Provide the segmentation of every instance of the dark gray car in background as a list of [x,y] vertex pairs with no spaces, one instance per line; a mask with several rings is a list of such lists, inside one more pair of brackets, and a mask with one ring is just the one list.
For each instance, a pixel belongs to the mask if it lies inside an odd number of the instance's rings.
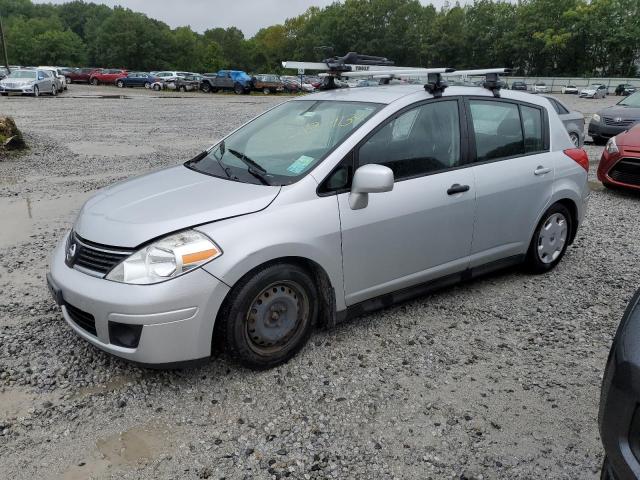
[[576,147],[582,147],[584,143],[584,131],[585,119],[582,113],[571,109],[561,101],[554,97],[544,95],[549,100],[561,119],[572,141]]
[[593,139],[594,143],[603,145],[610,138],[631,128],[638,123],[640,123],[640,92],[637,92],[624,98],[615,105],[603,109],[594,114],[590,122],[588,132]]

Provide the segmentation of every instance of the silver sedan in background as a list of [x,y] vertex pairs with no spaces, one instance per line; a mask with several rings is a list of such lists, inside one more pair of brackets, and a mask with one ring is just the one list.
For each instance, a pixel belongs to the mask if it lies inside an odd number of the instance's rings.
[[58,89],[54,78],[52,74],[44,70],[36,69],[20,69],[12,71],[10,75],[0,81],[0,95],[5,96],[12,94],[30,95],[36,97],[43,93],[47,93],[53,96],[57,96]]

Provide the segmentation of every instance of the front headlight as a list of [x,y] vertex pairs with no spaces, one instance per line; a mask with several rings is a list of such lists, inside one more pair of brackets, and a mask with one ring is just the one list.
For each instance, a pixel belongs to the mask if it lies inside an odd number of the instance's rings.
[[600,122],[601,118],[600,115],[596,114],[594,114],[592,118],[593,121],[596,122]]
[[108,274],[106,279],[129,284],[153,284],[177,277],[189,272],[222,255],[222,250],[210,239],[204,234],[194,230],[188,230],[167,236],[139,250],[123,261]]
[[608,141],[605,147],[606,151],[610,154],[617,153],[619,153],[619,148],[618,150],[617,144],[615,140],[615,137],[611,137]]

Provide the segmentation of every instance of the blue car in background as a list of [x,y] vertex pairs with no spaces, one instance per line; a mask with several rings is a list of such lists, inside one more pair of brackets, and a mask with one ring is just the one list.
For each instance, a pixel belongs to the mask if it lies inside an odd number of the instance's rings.
[[249,94],[253,88],[253,83],[252,78],[246,72],[237,70],[221,70],[216,73],[205,73],[201,81],[201,89],[206,93],[211,92],[216,93],[221,90],[228,90],[233,91],[237,94]]
[[117,87],[121,88],[128,87],[141,87],[150,88],[152,84],[160,79],[154,76],[149,73],[141,72],[130,72],[125,76],[118,78],[115,83]]

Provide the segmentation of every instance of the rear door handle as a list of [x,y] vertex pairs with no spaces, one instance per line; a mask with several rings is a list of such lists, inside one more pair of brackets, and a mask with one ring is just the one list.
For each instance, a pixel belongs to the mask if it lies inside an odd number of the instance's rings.
[[470,189],[469,185],[462,185],[455,183],[457,184],[453,184],[447,191],[447,195],[454,195],[459,193],[463,193],[469,191]]
[[551,168],[544,167],[542,166],[538,166],[534,172],[535,175],[537,176],[546,174],[551,172]]

